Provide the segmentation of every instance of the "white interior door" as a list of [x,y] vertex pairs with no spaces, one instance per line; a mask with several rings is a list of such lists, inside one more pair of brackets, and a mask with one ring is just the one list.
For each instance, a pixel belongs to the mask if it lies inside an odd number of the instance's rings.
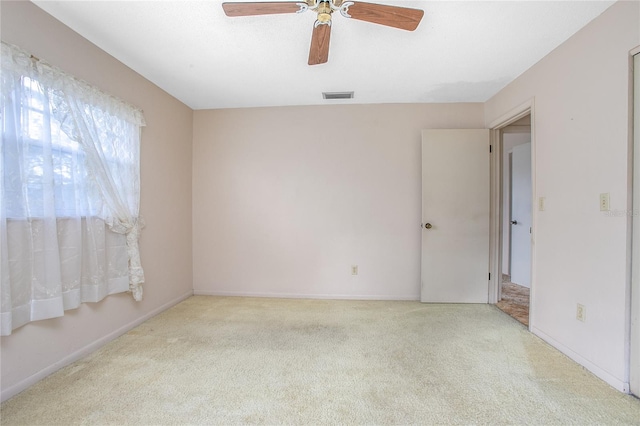
[[511,253],[510,257],[511,263],[511,282],[530,288],[531,274],[531,242],[532,208],[531,149],[531,143],[513,147],[512,155],[511,218]]
[[530,125],[513,125],[502,129],[502,168],[503,172],[502,185],[502,208],[503,214],[501,226],[503,231],[502,250],[502,274],[511,275],[510,265],[511,251],[511,226],[510,222],[511,218],[511,166],[513,147],[531,142],[531,134]]
[[422,228],[422,279],[421,302],[466,303],[488,303],[490,174],[489,130],[481,129],[449,130],[436,129],[422,131],[422,221],[427,226]]

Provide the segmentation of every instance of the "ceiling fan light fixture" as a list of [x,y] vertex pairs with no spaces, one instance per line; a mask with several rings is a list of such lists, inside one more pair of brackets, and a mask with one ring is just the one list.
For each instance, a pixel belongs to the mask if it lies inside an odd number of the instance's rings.
[[316,25],[331,25],[331,15],[333,11],[330,5],[330,3],[322,1],[317,8],[317,18]]
[[[410,31],[416,30],[424,14],[424,10],[347,0],[290,0],[288,1],[261,1],[255,2],[239,1],[224,2],[222,6],[226,15],[230,17],[264,15],[291,13],[302,13],[311,9],[318,15],[314,24],[311,41],[308,65],[321,65],[328,61],[330,38],[333,12],[338,10],[343,17]],[[349,99],[353,96],[347,97],[332,99]]]
[[324,92],[322,93],[323,97],[323,99],[330,100],[334,100],[339,99],[337,100],[348,99],[353,99],[354,97],[354,92],[352,91],[350,92]]

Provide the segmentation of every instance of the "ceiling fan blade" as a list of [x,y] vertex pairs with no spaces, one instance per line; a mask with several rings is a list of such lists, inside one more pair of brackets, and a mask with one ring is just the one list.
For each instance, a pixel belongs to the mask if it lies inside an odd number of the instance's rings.
[[360,20],[401,29],[411,31],[415,30],[421,21],[424,14],[423,10],[361,2],[356,2],[348,7],[347,12],[354,19]]
[[325,63],[328,61],[329,47],[330,41],[331,25],[318,25],[313,29],[308,65],[315,65]]
[[275,14],[294,13],[301,11],[300,2],[228,2],[221,4],[226,15],[231,17],[242,16],[249,16]]

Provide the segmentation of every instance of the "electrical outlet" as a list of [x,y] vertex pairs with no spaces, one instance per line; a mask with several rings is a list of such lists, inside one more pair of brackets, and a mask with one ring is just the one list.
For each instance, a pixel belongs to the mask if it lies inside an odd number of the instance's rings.
[[610,210],[609,199],[610,194],[608,193],[601,193],[599,197],[600,211],[608,211]]
[[576,319],[580,321],[585,322],[586,318],[586,307],[581,304],[577,304],[576,317]]
[[352,265],[351,268],[351,274],[354,275],[358,275],[358,265]]

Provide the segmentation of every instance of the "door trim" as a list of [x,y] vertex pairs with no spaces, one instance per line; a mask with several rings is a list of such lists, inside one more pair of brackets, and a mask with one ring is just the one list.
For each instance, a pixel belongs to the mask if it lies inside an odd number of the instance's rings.
[[535,320],[532,307],[535,299],[535,245],[537,222],[536,162],[535,121],[535,98],[532,98],[507,112],[490,124],[490,142],[492,146],[492,154],[490,162],[490,231],[489,268],[491,276],[488,299],[491,304],[498,303],[500,296],[502,261],[502,240],[503,236],[502,227],[502,191],[503,179],[502,160],[503,150],[502,129],[524,117],[530,114],[531,118],[531,150],[532,166],[531,170],[532,188],[532,222],[531,279],[529,319],[529,330],[531,330]]
[[630,189],[628,208],[627,225],[630,230],[627,243],[628,281],[627,300],[629,328],[625,363],[627,368],[628,382],[628,391],[640,397],[640,256],[635,252],[640,250],[640,233],[638,229],[640,222],[639,209],[640,203],[640,156],[637,151],[640,147],[640,114],[637,109],[640,105],[640,91],[636,86],[637,82],[636,77],[637,70],[636,55],[640,60],[640,45],[630,51],[630,96],[629,109],[630,113],[629,122],[630,129],[629,136],[629,158],[628,165],[629,169]]

